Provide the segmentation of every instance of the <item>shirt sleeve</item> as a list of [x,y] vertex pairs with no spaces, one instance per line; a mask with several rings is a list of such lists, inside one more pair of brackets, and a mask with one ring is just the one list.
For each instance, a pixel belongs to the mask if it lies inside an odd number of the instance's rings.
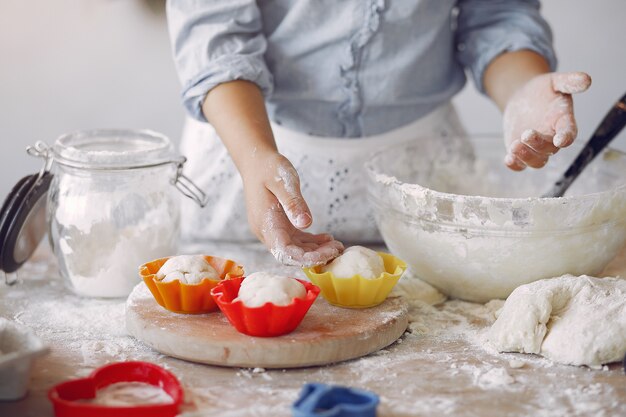
[[221,83],[236,80],[246,80],[256,83],[266,95],[270,94],[273,86],[272,77],[263,58],[266,48],[266,40],[262,32],[262,22],[259,10],[254,0],[167,0],[167,18],[175,65],[182,85],[182,98],[185,108],[195,119],[206,122],[201,108],[204,98],[209,91]]
[[538,0],[460,0],[458,6],[456,36],[457,58],[465,68],[469,69],[476,85],[479,90],[484,93],[483,76],[485,69],[494,58],[505,52],[521,50],[532,50],[545,57],[553,71],[556,67],[556,59],[552,44],[552,34],[550,28],[539,12],[540,5]]

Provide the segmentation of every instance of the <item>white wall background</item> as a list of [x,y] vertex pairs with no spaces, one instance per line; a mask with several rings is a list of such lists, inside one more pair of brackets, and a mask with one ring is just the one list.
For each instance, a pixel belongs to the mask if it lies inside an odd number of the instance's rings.
[[[38,140],[51,142],[62,133],[78,129],[106,127],[149,128],[163,132],[177,142],[183,118],[179,97],[179,87],[171,59],[164,16],[155,12],[138,0],[0,0],[0,201],[20,177],[39,169],[40,162],[26,155],[23,149]],[[553,29],[561,70],[584,70],[590,73],[594,80],[591,90],[575,99],[581,139],[586,140],[610,105],[626,91],[626,28],[626,0],[544,0],[543,12]],[[469,85],[455,100],[462,118],[471,133],[497,133],[501,131],[500,115],[496,108]],[[618,139],[618,147],[626,150],[626,131]]]

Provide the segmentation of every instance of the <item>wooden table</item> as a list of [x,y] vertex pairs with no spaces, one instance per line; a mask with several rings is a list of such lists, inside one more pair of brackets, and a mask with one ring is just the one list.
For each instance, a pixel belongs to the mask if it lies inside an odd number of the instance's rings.
[[[176,374],[185,388],[184,416],[289,416],[291,403],[296,399],[303,383],[313,381],[351,386],[372,390],[381,396],[379,416],[429,416],[444,415],[467,416],[609,416],[626,415],[626,377],[620,365],[616,364],[597,370],[580,367],[562,366],[532,355],[502,354],[482,347],[485,331],[493,320],[494,304],[483,305],[451,300],[435,307],[420,301],[412,303],[412,322],[409,331],[398,342],[379,352],[363,358],[329,366],[287,370],[232,369],[191,363],[161,355],[126,334],[124,326],[124,300],[102,300],[83,298],[73,295],[60,277],[45,243],[33,258],[20,272],[20,283],[13,287],[0,286],[0,315],[29,326],[51,346],[51,353],[36,362],[28,396],[20,401],[0,404],[0,417],[53,416],[46,394],[50,386],[65,380],[86,375],[97,367],[114,361],[143,360],[160,364]],[[278,265],[259,244],[240,245],[205,244],[186,247],[181,253],[204,253],[230,257],[246,265],[248,271],[265,270],[302,276],[299,270]],[[626,267],[626,252],[622,260],[608,268],[615,276]]]

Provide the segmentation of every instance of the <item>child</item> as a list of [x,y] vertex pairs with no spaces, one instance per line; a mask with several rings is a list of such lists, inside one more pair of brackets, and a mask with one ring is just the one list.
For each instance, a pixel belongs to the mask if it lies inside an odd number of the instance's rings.
[[570,94],[586,91],[592,81],[586,73],[555,73],[550,29],[540,15],[537,0],[205,0],[169,0],[167,11],[175,61],[183,87],[183,102],[194,120],[187,123],[182,145],[192,175],[214,198],[203,212],[185,204],[183,232],[186,238],[239,240],[251,237],[245,224],[244,197],[249,227],[280,262],[307,266],[325,263],[342,252],[342,244],[329,235],[305,232],[315,219],[321,230],[332,230],[338,239],[358,242],[380,240],[366,202],[363,165],[371,151],[409,142],[435,141],[444,148],[466,154],[465,134],[449,101],[465,85],[465,68],[472,74],[476,86],[502,109],[506,150],[505,165],[514,170],[543,167],[551,155],[572,143],[577,133]]

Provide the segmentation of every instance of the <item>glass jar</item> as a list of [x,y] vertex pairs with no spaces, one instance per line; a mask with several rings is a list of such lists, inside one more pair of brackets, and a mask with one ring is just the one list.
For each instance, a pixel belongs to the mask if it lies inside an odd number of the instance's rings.
[[149,131],[110,130],[94,130],[66,134],[59,138],[51,149],[47,150],[46,157],[52,160],[53,177],[48,195],[47,212],[50,242],[58,261],[61,274],[70,282],[73,290],[80,295],[111,298],[127,296],[139,281],[138,268],[141,264],[157,258],[176,254],[179,235],[179,199],[175,187],[201,202],[204,194],[180,173],[185,159],[177,156],[168,137]]

